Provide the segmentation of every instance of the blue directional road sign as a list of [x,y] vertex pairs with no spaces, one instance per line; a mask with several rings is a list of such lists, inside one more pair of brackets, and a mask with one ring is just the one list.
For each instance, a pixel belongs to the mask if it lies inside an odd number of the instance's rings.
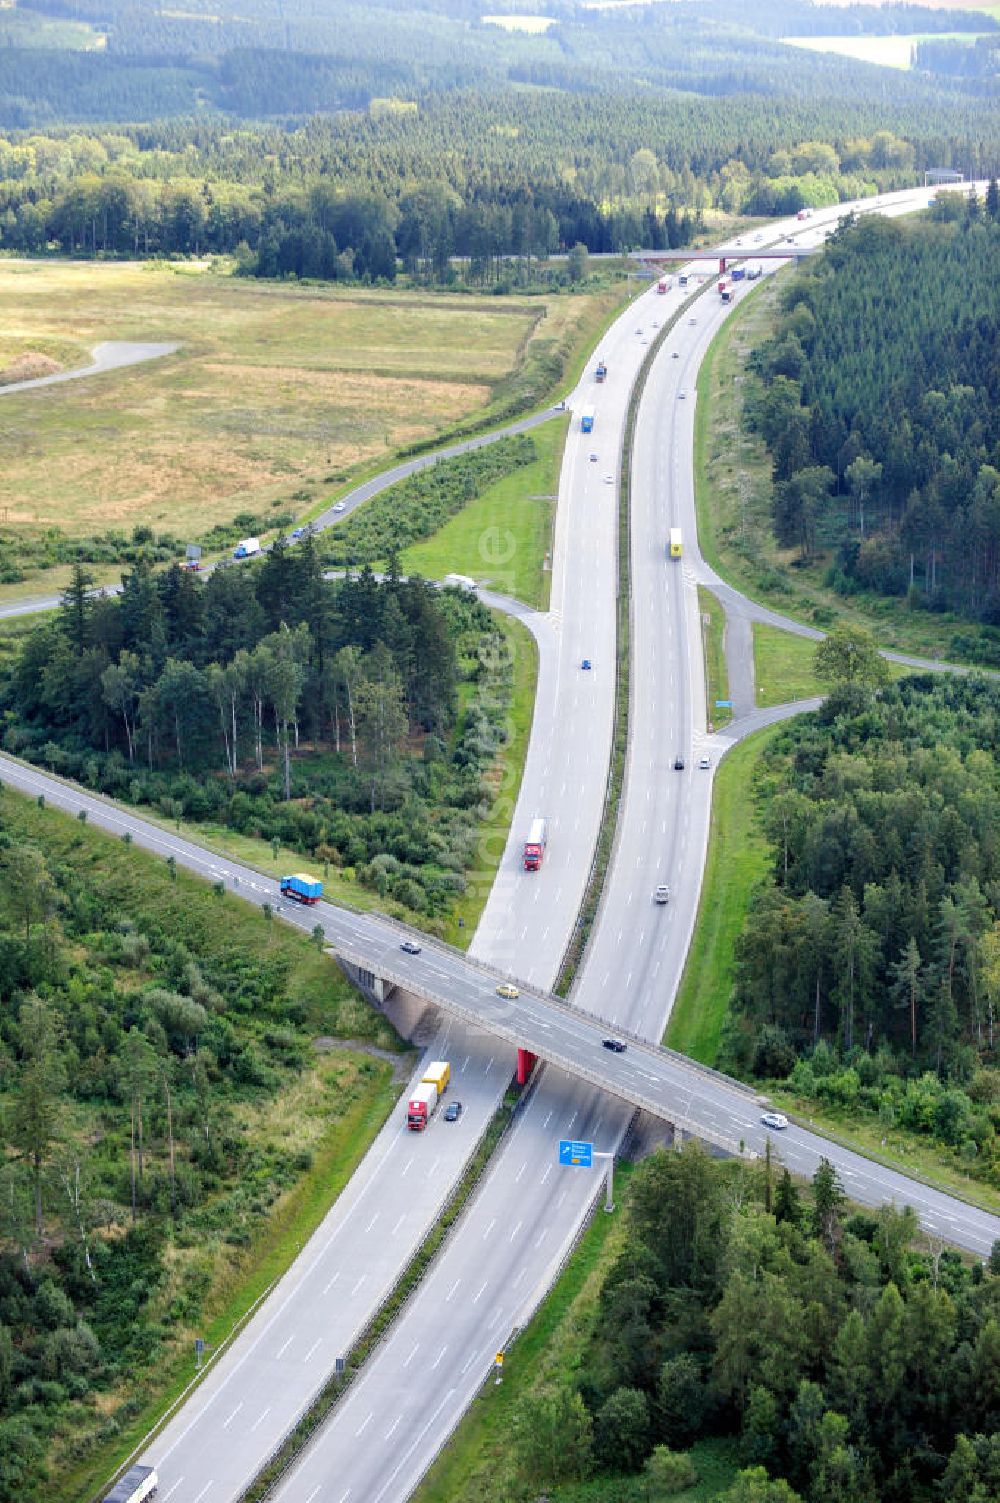
[[725,707],[732,708],[733,701],[729,699],[715,700],[715,707],[718,708]]
[[559,1147],[559,1160],[560,1164],[578,1167],[592,1167],[593,1159],[593,1142],[583,1142],[571,1140],[560,1140]]

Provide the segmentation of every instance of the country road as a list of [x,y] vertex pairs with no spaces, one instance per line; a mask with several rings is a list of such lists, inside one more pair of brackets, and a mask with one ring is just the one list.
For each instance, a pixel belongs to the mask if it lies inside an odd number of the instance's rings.
[[[163,342],[103,341],[94,346],[92,352],[93,358],[91,364],[46,376],[19,381],[0,386],[0,397],[71,382],[164,357],[175,352],[181,346],[175,342]],[[35,609],[45,609],[42,605]]]

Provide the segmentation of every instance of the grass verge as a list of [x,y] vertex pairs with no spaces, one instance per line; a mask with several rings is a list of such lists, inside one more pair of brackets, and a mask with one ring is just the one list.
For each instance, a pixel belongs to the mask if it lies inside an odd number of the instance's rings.
[[548,566],[553,522],[565,439],[570,420],[568,413],[534,429],[532,435],[537,451],[537,460],[494,484],[443,525],[432,537],[406,550],[401,557],[402,572],[441,580],[449,571],[472,577],[484,585],[543,610],[548,608],[551,574]]
[[758,761],[780,728],[776,726],[744,740],[733,748],[719,764],[714,784],[708,853],[696,925],[681,984],[664,1038],[665,1044],[704,1064],[714,1065],[732,988],[735,943],[742,930],[752,890],[768,870],[769,849],[752,796],[752,783]]
[[[698,1475],[698,1482],[692,1487],[671,1495],[670,1503],[711,1503],[733,1484],[740,1465],[738,1441],[728,1438],[711,1438],[695,1443],[690,1449],[689,1454]],[[550,1491],[551,1503],[650,1503],[651,1495],[647,1479],[642,1474],[629,1477],[602,1477],[583,1484],[558,1487]]]
[[490,812],[481,824],[474,865],[465,873],[466,889],[455,905],[444,926],[444,938],[463,949],[470,943],[491,890],[505,847],[523,776],[534,710],[538,670],[538,648],[530,632],[517,619],[498,616],[512,653],[514,682],[506,743],[488,777],[494,794]]
[[769,1084],[761,1086],[774,1104],[817,1133],[871,1160],[906,1174],[915,1180],[996,1215],[1000,1213],[1000,1193],[981,1181],[971,1179],[954,1159],[923,1138],[895,1127],[888,1128],[873,1116],[839,1109],[799,1095],[781,1084]]
[[518,1097],[514,1090],[509,1089],[483,1136],[452,1196],[386,1299],[364,1329],[346,1356],[343,1374],[330,1378],[306,1414],[273,1458],[242,1496],[241,1503],[259,1503],[271,1493],[307,1445],[311,1437],[324,1422],[339,1399],[421,1282],[450,1230],[474,1193],[490,1159],[499,1146],[512,1121]]
[[[597,1315],[600,1290],[607,1272],[624,1245],[624,1217],[595,1214],[585,1229],[568,1263],[526,1328],[505,1354],[503,1385],[486,1381],[453,1435],[432,1466],[414,1496],[414,1503],[488,1503],[508,1497],[515,1478],[516,1458],[512,1444],[513,1416],[538,1388],[562,1381],[578,1370],[584,1358]],[[630,1165],[615,1166],[623,1190]]]
[[709,729],[719,730],[732,720],[732,707],[718,703],[729,698],[728,673],[724,648],[725,614],[716,596],[704,586],[698,585],[699,612],[701,616],[705,664],[706,719]]
[[[827,694],[829,687],[816,676],[814,665],[816,642],[762,623],[753,623],[755,680],[758,707],[762,708]],[[912,668],[891,661],[887,665],[891,679],[898,679],[914,672]]]
[[824,694],[828,688],[816,676],[814,666],[816,643],[769,625],[754,623],[752,628],[757,706],[761,708]]

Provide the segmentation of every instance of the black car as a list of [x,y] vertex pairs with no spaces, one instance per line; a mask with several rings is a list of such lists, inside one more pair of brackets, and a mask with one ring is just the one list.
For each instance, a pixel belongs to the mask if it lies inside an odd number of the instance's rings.
[[449,1122],[457,1121],[461,1116],[463,1108],[461,1102],[454,1101],[449,1104],[444,1113],[443,1120]]
[[407,940],[401,943],[401,950],[406,953],[412,955],[417,955],[421,953],[421,946],[410,940]]
[[685,766],[685,759],[679,755],[675,757],[673,765],[675,770],[684,770]]
[[610,1038],[607,1038],[602,1041],[603,1047],[611,1051],[619,1054],[626,1051],[627,1045],[622,1041]]

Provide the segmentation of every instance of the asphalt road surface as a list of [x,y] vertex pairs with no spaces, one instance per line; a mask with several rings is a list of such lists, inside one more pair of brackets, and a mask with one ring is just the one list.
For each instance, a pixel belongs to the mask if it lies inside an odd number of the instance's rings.
[[123,341],[104,341],[93,347],[93,360],[89,365],[46,376],[19,381],[0,386],[0,397],[73,381],[162,357],[175,352],[180,346],[176,343],[158,343]]
[[[496,832],[482,830],[481,840],[504,839],[505,853],[471,952],[546,989],[552,984],[579,910],[600,822],[612,730],[614,690],[611,649],[602,656],[592,644],[615,641],[618,454],[629,390],[645,350],[628,313],[608,333],[601,348],[615,378],[597,388],[590,365],[569,405],[579,407],[601,400],[595,435],[581,435],[578,416],[573,419],[561,474],[551,611],[544,617],[521,611],[539,643],[538,706],[509,838],[505,818]],[[514,1050],[470,1024],[462,1042],[463,1074],[480,1080],[479,1109],[452,1126],[437,1119],[417,1142],[426,1147],[418,1184],[425,1215],[395,1227],[396,1209],[414,1194],[405,1169],[415,1150],[389,1152],[381,1138],[368,1158],[367,1208],[379,1213],[341,1232],[336,1207],[311,1247],[333,1245],[357,1277],[341,1277],[318,1302],[314,1290],[327,1267],[320,1261],[315,1276],[282,1285],[196,1394],[149,1449],[145,1459],[157,1466],[164,1500],[177,1489],[212,1503],[239,1495],[384,1296],[389,1269],[402,1270],[452,1186],[512,1073]],[[549,819],[550,841],[541,873],[524,874],[521,850],[530,820],[539,812]],[[509,538],[486,538],[494,584],[503,589],[512,563]],[[353,492],[349,507],[433,460],[422,457]],[[381,1242],[384,1279],[364,1278],[372,1241]],[[407,959],[419,968],[441,966],[440,956],[425,945],[425,956]],[[267,1402],[268,1374],[281,1373],[280,1402]],[[568,737],[579,749],[568,777],[563,753]],[[486,1002],[496,1005],[496,974],[484,981]],[[453,1059],[453,1041],[444,1039],[430,1052]],[[516,426],[521,430],[552,417],[551,411]],[[454,1153],[430,1152],[444,1137]],[[389,944],[393,958],[400,958],[395,931]],[[477,447],[492,439],[480,437],[457,448]],[[318,526],[334,522],[333,512],[318,519]],[[451,1088],[454,1097],[467,1088],[461,1081]]]
[[[633,492],[633,713],[628,782],[614,864],[575,1000],[635,1032],[658,1036],[676,990],[697,908],[715,759],[742,734],[775,717],[751,710],[721,738],[707,737],[694,566],[666,559],[666,530],[680,521],[694,539],[691,457],[692,409],[677,397],[684,381],[693,389],[697,360],[724,312],[710,294],[668,345],[649,382],[638,429]],[[592,1137],[598,1150],[613,1151],[621,1141],[628,1114],[548,1065],[517,1129],[494,1165],[470,1212],[391,1334],[277,1494],[283,1500],[389,1500],[407,1497],[486,1376],[503,1333],[523,1325],[557,1270],[594,1195],[594,1177],[555,1162],[559,1137]],[[926,1227],[986,1253],[1000,1227],[997,1219],[963,1207],[795,1128],[782,1141],[778,1153],[799,1172],[811,1174],[823,1155],[833,1159],[856,1198],[875,1205],[890,1197],[915,1206]],[[708,1140],[760,1153],[766,1137],[757,1100],[683,1061],[680,1075],[666,1087],[674,1118]],[[573,1041],[575,1068],[608,1079],[606,1058],[615,1060],[616,1091],[644,1104],[665,1056],[632,1043],[624,1055],[608,1054],[594,1034]],[[570,1063],[551,1003],[536,1017],[533,999],[522,993],[508,1023],[512,1036],[550,1059]],[[636,327],[676,303],[646,294]],[[664,910],[652,903],[652,888],[668,878],[675,894]],[[430,1383],[413,1381],[411,1365],[442,1375]],[[712,760],[707,771],[692,765],[702,753]],[[686,759],[683,773],[672,768],[678,752]]]

